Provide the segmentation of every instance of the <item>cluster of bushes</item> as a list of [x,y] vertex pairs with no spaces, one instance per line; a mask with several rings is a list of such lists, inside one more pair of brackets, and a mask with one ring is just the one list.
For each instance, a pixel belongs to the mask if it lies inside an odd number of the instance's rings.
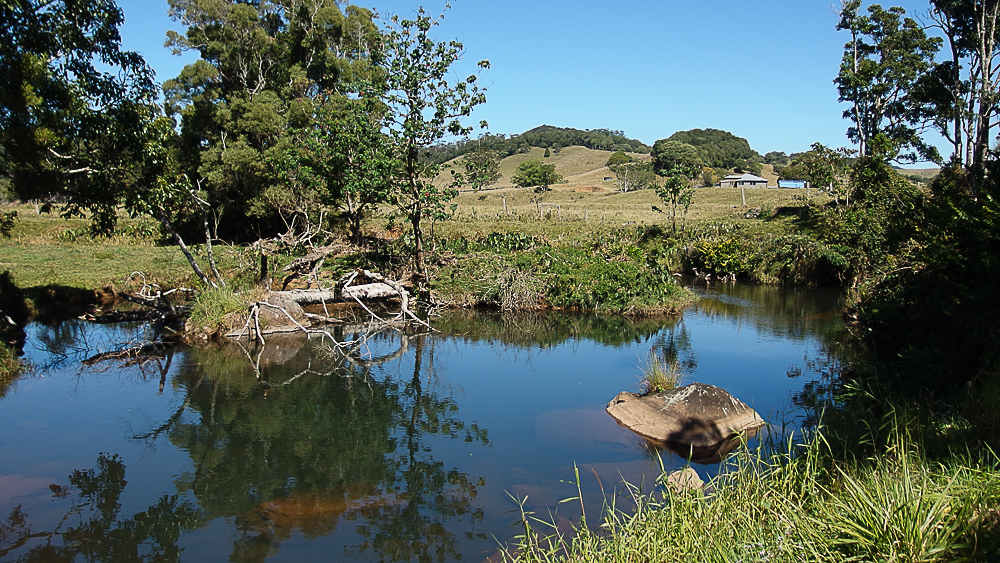
[[434,288],[442,299],[470,305],[477,304],[496,306],[504,309],[550,307],[631,314],[644,314],[676,310],[689,299],[689,293],[676,283],[669,268],[637,244],[634,238],[618,233],[586,246],[551,245],[520,233],[492,233],[475,241],[462,238],[447,242],[448,249],[462,253],[462,258],[446,265],[438,272]]

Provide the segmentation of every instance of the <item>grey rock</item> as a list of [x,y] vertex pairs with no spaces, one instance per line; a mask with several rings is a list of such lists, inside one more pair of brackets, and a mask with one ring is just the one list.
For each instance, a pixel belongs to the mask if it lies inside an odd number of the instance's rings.
[[672,451],[697,463],[716,463],[738,446],[740,437],[751,438],[765,423],[756,411],[721,388],[701,383],[695,383],[660,393],[643,396],[623,391],[609,403],[606,410],[618,423],[649,440],[655,445]]
[[702,480],[695,469],[687,467],[682,470],[675,471],[669,474],[666,479],[667,485],[671,490],[677,494],[681,494],[690,491],[702,490],[705,485],[703,480]]
[[[297,329],[297,325],[288,318],[290,317],[279,310],[264,306],[260,310],[260,319],[266,331],[276,331],[284,329]],[[307,328],[310,324],[303,309],[297,302],[286,296],[271,294],[266,297],[266,302],[272,305],[285,309],[297,323]]]

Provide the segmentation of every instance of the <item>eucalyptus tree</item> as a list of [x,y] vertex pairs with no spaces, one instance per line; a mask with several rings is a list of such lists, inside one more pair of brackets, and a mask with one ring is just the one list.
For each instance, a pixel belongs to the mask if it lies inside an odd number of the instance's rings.
[[656,176],[651,164],[637,160],[622,151],[618,151],[609,158],[606,165],[615,176],[617,185],[622,193],[646,188],[655,183]]
[[1000,52],[998,20],[1000,13],[1000,0],[977,1],[967,0],[932,0],[929,15],[932,27],[940,31],[946,42],[950,58],[937,63],[918,85],[916,96],[926,117],[937,131],[948,140],[952,147],[951,163],[964,167],[974,189],[984,178],[994,129],[1000,122]]
[[[458,194],[454,187],[440,187],[433,182],[441,167],[421,157],[423,152],[450,136],[465,137],[471,132],[472,127],[464,125],[462,119],[470,116],[474,108],[486,101],[485,88],[478,85],[476,74],[453,82],[449,78],[453,65],[460,60],[464,52],[462,43],[453,40],[438,42],[431,37],[431,30],[440,24],[444,16],[432,17],[421,7],[411,20],[394,16],[388,20],[376,63],[386,83],[386,123],[401,162],[390,201],[411,226],[413,242],[414,280],[417,286],[417,293],[426,295],[426,280],[424,220],[434,221],[448,217],[448,202]],[[489,61],[478,62],[479,69],[489,68]]]
[[9,180],[14,197],[26,200],[50,200],[58,194],[68,199],[65,214],[94,213],[95,226],[105,231],[113,227],[116,215],[115,203],[122,189],[140,182],[144,127],[155,115],[153,73],[138,53],[122,50],[118,28],[124,20],[122,12],[112,0],[19,0],[0,3],[0,175]]
[[370,11],[350,5],[342,12],[335,0],[263,0],[259,2],[239,2],[235,0],[170,0],[170,17],[187,27],[184,34],[168,31],[166,45],[176,53],[194,50],[201,58],[183,69],[179,76],[164,83],[167,114],[181,116],[180,157],[189,186],[206,204],[216,224],[224,214],[256,217],[256,221],[223,222],[223,231],[232,236],[263,235],[273,231],[276,211],[270,210],[265,193],[287,181],[271,164],[296,147],[290,130],[309,126],[316,98],[345,78],[367,75],[367,60],[379,34]]
[[941,44],[941,38],[927,36],[923,27],[911,18],[905,17],[905,10],[894,6],[887,10],[876,4],[868,7],[868,15],[860,15],[861,0],[850,0],[843,4],[837,29],[848,31],[852,36],[846,44],[839,73],[834,81],[838,89],[839,101],[850,104],[842,115],[852,123],[847,133],[850,140],[858,145],[860,156],[872,156],[872,141],[876,135],[884,134],[896,149],[895,160],[912,162],[921,159],[940,161],[937,151],[920,137],[921,116],[912,95],[921,76],[930,69]]

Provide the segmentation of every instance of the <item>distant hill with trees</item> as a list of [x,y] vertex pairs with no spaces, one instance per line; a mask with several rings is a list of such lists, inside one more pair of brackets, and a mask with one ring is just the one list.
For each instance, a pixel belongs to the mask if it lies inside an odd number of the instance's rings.
[[542,125],[518,135],[484,135],[477,139],[460,141],[434,147],[427,152],[426,157],[432,163],[443,163],[463,155],[475,149],[480,148],[496,151],[502,158],[529,152],[532,147],[547,149],[558,154],[563,147],[580,146],[595,150],[615,152],[620,151],[633,153],[648,154],[651,148],[640,141],[627,138],[623,131],[604,129],[583,130]]
[[713,168],[719,170],[730,170],[735,169],[759,174],[762,157],[751,148],[747,140],[728,132],[716,129],[693,129],[686,131],[679,131],[667,138],[656,141],[652,149],[654,167],[659,170],[668,170],[676,165],[687,165]]

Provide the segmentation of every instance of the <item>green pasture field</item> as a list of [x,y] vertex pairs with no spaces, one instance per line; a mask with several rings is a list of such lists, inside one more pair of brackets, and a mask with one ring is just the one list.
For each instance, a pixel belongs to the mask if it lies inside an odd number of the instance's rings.
[[45,286],[66,286],[87,289],[96,289],[112,284],[120,287],[133,272],[142,272],[150,282],[165,281],[177,282],[189,279],[192,274],[190,267],[177,246],[157,246],[152,243],[158,232],[158,227],[150,221],[135,221],[124,218],[125,231],[134,234],[103,238],[94,238],[88,232],[89,220],[85,218],[63,219],[57,213],[37,214],[32,205],[0,205],[0,213],[17,210],[18,220],[9,239],[0,239],[0,271],[10,271],[14,281],[21,288]]
[[[670,211],[652,189],[622,193],[612,186],[587,186],[569,187],[558,185],[548,192],[538,195],[531,189],[509,187],[478,192],[462,191],[456,199],[457,208],[452,220],[435,224],[435,236],[475,238],[496,231],[525,233],[534,236],[543,236],[553,241],[572,242],[615,229],[632,226],[659,225],[669,230],[671,226]],[[692,204],[685,218],[682,208],[678,210],[677,227],[719,222],[748,225],[761,230],[787,231],[784,220],[768,221],[746,218],[747,212],[756,208],[768,219],[776,212],[806,205],[821,205],[830,200],[821,192],[811,189],[807,201],[806,190],[778,189],[745,189],[747,206],[743,205],[739,188],[696,188]]]

